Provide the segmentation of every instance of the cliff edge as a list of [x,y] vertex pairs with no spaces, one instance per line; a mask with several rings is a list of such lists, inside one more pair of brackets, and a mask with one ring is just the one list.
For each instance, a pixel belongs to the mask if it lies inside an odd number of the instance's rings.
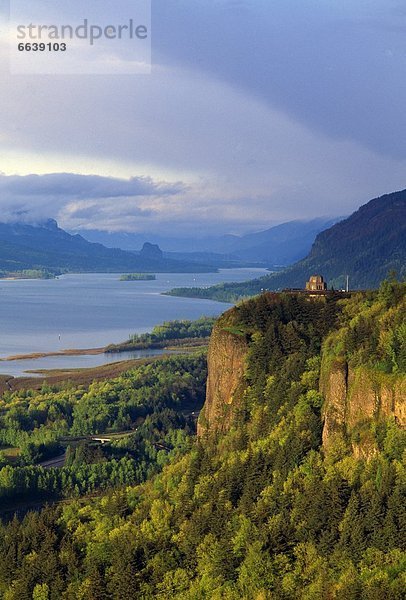
[[323,357],[320,382],[320,390],[324,400],[323,407],[323,416],[324,422],[322,439],[324,448],[328,450],[334,442],[340,439],[349,441],[355,454],[368,457],[377,451],[376,445],[369,435],[367,425],[372,420],[377,423],[392,416],[400,427],[406,428],[406,378],[402,375],[380,373],[366,367],[351,367],[343,358],[337,359],[330,364],[327,358]]
[[244,376],[246,359],[249,347],[246,337],[241,333],[233,332],[227,329],[227,318],[234,312],[229,310],[225,315],[218,320],[211,335],[208,352],[208,372],[206,401],[198,422],[198,435],[201,436],[208,432],[225,432],[230,428],[239,400],[242,396],[245,385],[245,380]]
[[378,450],[379,439],[374,432],[384,421],[392,418],[399,428],[406,428],[406,393],[405,284],[386,283],[380,291],[361,294],[345,299],[339,297],[313,301],[300,295],[264,294],[228,311],[216,323],[211,337],[208,354],[208,376],[206,401],[198,423],[198,436],[208,433],[226,433],[233,425],[241,427],[255,405],[264,407],[266,418],[276,419],[282,405],[294,411],[296,405],[307,404],[320,423],[321,441],[326,452],[337,443],[343,442],[353,449],[354,454],[368,458]]

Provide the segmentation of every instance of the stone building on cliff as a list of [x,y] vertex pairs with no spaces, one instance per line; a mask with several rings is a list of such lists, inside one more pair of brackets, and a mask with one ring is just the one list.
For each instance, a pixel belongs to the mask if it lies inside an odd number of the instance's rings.
[[327,289],[327,285],[322,276],[320,275],[312,275],[309,280],[306,284],[306,290],[311,291],[326,291]]

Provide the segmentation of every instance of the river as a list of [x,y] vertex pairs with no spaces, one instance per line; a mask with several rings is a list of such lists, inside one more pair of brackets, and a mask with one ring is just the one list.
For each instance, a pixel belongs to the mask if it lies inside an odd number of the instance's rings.
[[[152,327],[164,321],[179,319],[196,319],[204,315],[211,316],[221,314],[229,305],[208,300],[181,298],[162,295],[163,292],[175,287],[209,286],[217,283],[248,280],[266,274],[265,269],[226,269],[216,273],[181,274],[177,273],[156,274],[156,281],[120,281],[120,274],[69,274],[53,280],[28,280],[0,281],[0,359],[13,355],[60,351],[65,349],[102,347],[110,343],[118,343],[126,340],[130,334],[150,331]],[[91,367],[135,356],[84,355],[48,357],[40,359],[19,361],[0,362],[0,374],[20,375],[30,369]]]

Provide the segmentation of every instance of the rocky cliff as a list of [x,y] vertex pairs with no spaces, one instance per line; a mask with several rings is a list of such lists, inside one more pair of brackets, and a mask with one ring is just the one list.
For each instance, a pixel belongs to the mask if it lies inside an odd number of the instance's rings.
[[248,350],[248,344],[244,335],[227,330],[226,319],[230,312],[220,319],[214,327],[210,340],[208,354],[208,373],[206,401],[198,422],[198,435],[200,436],[208,432],[224,432],[228,430],[232,422],[235,411],[238,406],[238,401],[242,396],[245,385],[244,374],[246,357]]
[[323,445],[327,450],[334,441],[340,438],[350,441],[356,454],[369,455],[376,451],[376,446],[363,428],[372,419],[378,422],[383,419],[393,416],[400,427],[406,427],[406,377],[383,374],[364,367],[355,368],[348,365],[344,358],[336,359],[331,363],[324,357],[322,365],[322,375],[320,381],[320,390],[324,399],[323,410],[324,423],[323,432]]
[[[385,306],[386,300],[377,293],[370,297],[360,295],[354,298],[323,303],[309,301],[300,296],[287,298],[282,295],[263,295],[225,313],[216,324],[211,337],[208,355],[208,374],[206,402],[198,423],[198,432],[200,436],[208,432],[225,432],[237,421],[247,395],[251,393],[251,402],[270,402],[276,411],[281,397],[290,393],[288,386],[298,389],[297,401],[307,393],[303,383],[314,377],[311,390],[317,391],[318,371],[306,372],[308,361],[313,354],[313,347],[321,346],[319,388],[322,403],[321,418],[323,422],[322,444],[327,451],[337,439],[351,445],[356,455],[371,456],[376,450],[377,437],[370,433],[382,422],[392,416],[400,427],[406,428],[405,330],[403,305],[405,301],[403,288],[398,286],[395,300]],[[286,381],[286,386],[279,386],[276,399],[270,383],[275,377]],[[250,377],[254,371],[257,383],[258,396],[252,400],[253,383]],[[329,318],[337,323],[322,331],[323,323]],[[265,387],[260,381],[268,382]]]

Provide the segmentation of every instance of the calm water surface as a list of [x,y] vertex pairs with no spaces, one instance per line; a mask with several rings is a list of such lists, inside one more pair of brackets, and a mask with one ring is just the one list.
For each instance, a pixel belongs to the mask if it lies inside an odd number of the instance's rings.
[[[71,348],[92,348],[126,340],[130,334],[150,331],[153,326],[165,320],[184,319],[196,319],[203,315],[217,315],[226,310],[228,305],[208,300],[180,298],[160,295],[165,291],[175,287],[207,286],[222,282],[248,280],[266,273],[264,269],[226,269],[218,273],[200,274],[157,274],[156,281],[121,282],[119,274],[77,274],[67,275],[55,280],[32,280],[0,281],[0,359],[12,355],[54,351]],[[0,374],[19,374],[27,369],[48,368],[69,368],[100,365],[110,361],[122,360],[128,356],[55,357],[28,361],[0,362]]]

